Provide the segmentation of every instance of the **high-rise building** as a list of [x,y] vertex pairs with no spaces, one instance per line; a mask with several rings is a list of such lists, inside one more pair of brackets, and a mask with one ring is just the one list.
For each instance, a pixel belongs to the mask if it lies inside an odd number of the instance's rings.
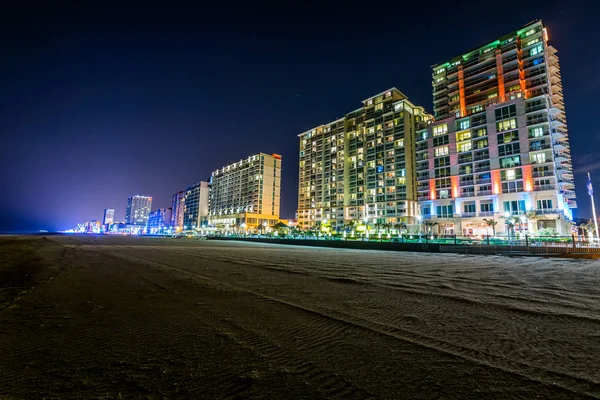
[[417,131],[425,128],[432,118],[424,109],[411,103],[406,96],[395,87],[364,100],[361,107],[330,123],[316,127],[299,135],[300,144],[298,224],[303,230],[324,222],[336,229],[349,223],[367,220],[368,224],[414,224],[418,213],[415,171],[415,136]]
[[277,154],[271,154],[259,153],[237,162],[223,167],[212,173],[209,212],[209,224],[218,227],[245,227],[250,229],[265,224],[272,226],[279,222],[280,208],[281,166],[281,156]]
[[114,222],[114,209],[106,209],[104,210],[103,225],[106,225]]
[[185,192],[183,225],[185,229],[196,229],[201,227],[204,223],[208,214],[209,190],[209,182],[199,182],[188,187]]
[[[569,221],[576,206],[571,159],[557,50],[549,44],[547,31],[541,21],[535,21],[520,29],[443,63],[433,66],[433,99],[436,122],[417,134],[417,175],[419,199],[424,219],[434,219],[440,233],[484,235],[496,231],[501,233],[516,230],[522,233],[536,233],[544,229],[564,235],[570,235]],[[495,220],[498,227],[491,227],[489,220]]]
[[186,191],[181,191],[174,194],[172,198],[172,210],[171,227],[175,228],[175,229],[179,228],[183,228],[184,224],[185,201]]
[[147,231],[152,234],[160,231],[170,227],[172,212],[172,208],[160,209],[150,212],[148,219],[147,227]]
[[146,226],[151,207],[152,201],[152,197],[139,195],[135,195],[128,198],[125,215],[126,223],[132,225]]

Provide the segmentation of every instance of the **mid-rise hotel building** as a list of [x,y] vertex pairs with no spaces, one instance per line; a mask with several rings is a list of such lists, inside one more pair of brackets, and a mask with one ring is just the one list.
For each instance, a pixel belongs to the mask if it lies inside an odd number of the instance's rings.
[[518,216],[520,222],[517,229],[525,233],[535,233],[544,228],[551,229],[562,235],[570,235],[569,221],[576,206],[572,167],[559,64],[556,49],[549,44],[547,31],[541,21],[534,21],[523,28],[476,49],[433,67],[433,95],[435,122],[416,136],[416,173],[418,197],[423,218],[435,220],[439,233],[473,235],[490,233],[489,227],[483,219],[498,218],[497,232],[502,233],[505,229],[506,216]]
[[361,107],[332,122],[318,126],[299,135],[300,143],[298,226],[302,229],[311,228],[324,221],[334,229],[343,226],[351,221],[359,222],[368,219],[369,224],[380,223],[394,224],[399,223],[414,224],[419,213],[418,206],[415,167],[415,137],[424,130],[433,117],[425,112],[423,108],[412,104],[405,95],[395,88],[393,88],[364,100]]
[[188,187],[185,192],[183,215],[183,230],[190,230],[199,229],[201,226],[206,225],[206,220],[208,215],[209,199],[209,194],[210,188],[208,182],[200,181]]
[[175,229],[183,229],[184,224],[185,202],[186,195],[186,191],[182,191],[175,193],[172,197],[172,205],[171,226]]
[[259,153],[218,169],[212,173],[208,219],[210,225],[219,228],[240,228],[253,229],[264,225],[271,226],[279,223],[280,207],[281,169],[281,155],[275,154]]
[[152,197],[139,195],[135,195],[128,198],[125,215],[126,223],[132,225],[137,225],[145,227],[147,223],[152,203]]

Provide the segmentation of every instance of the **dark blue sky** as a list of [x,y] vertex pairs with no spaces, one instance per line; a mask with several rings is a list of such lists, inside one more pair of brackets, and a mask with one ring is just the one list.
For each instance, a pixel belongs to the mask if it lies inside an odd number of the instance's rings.
[[591,170],[595,186],[600,190],[599,124],[600,56],[598,41],[598,10],[581,1],[505,1],[484,10],[478,2],[392,2],[322,4],[318,7],[284,5],[265,8],[253,3],[225,3],[222,7],[172,1],[160,5],[147,2],[96,3],[96,7],[54,2],[54,6],[41,6],[36,2],[15,2],[0,9],[2,61],[0,65],[0,168],[0,230],[66,229],[83,220],[100,219],[104,208],[115,208],[117,219],[123,219],[126,199],[131,194],[153,195],[153,208],[170,206],[171,194],[196,181],[206,179],[214,169],[258,151],[283,154],[282,217],[293,217],[297,203],[298,134],[359,107],[364,98],[394,86],[431,112],[431,66],[506,34],[539,17],[548,26],[550,41],[559,51],[581,217],[591,214],[585,187],[585,172]]

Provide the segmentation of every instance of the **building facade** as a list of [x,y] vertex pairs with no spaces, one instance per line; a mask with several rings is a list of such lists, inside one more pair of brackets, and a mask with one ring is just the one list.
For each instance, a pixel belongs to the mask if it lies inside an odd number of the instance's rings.
[[103,225],[105,225],[110,224],[114,222],[114,209],[106,209],[104,210]]
[[175,229],[182,229],[184,225],[185,200],[186,191],[181,191],[174,194],[172,198],[172,208],[171,227]]
[[208,182],[201,181],[190,186],[185,190],[183,225],[185,229],[199,229],[201,226],[206,225],[206,217],[208,216],[209,194],[210,188]]
[[172,217],[172,209],[170,208],[160,209],[150,212],[148,219],[147,228],[147,233],[153,234],[164,230],[170,228],[171,221]]
[[280,207],[281,169],[281,155],[260,153],[248,157],[237,162],[223,167],[213,172],[211,178],[211,186],[209,208],[209,225],[219,228],[236,228],[255,229],[264,225],[271,226],[279,223]]
[[[541,21],[534,21],[523,28],[442,64],[433,66],[433,99],[436,122],[417,134],[416,150],[418,195],[423,218],[435,226],[439,234],[478,235],[515,232],[535,234],[544,230],[570,236],[570,225],[576,205],[573,176],[559,65],[555,49],[549,45],[547,31]],[[493,228],[490,219],[497,224]]]
[[152,201],[152,197],[148,196],[135,195],[128,198],[125,216],[126,224],[140,226],[146,226],[151,208]]
[[336,231],[350,224],[364,223],[371,224],[414,224],[419,213],[415,169],[415,139],[417,132],[423,130],[433,118],[422,108],[411,103],[406,96],[394,87],[363,101],[362,107],[347,114],[342,118],[300,134],[299,194],[297,219],[300,229],[307,229],[326,224]]

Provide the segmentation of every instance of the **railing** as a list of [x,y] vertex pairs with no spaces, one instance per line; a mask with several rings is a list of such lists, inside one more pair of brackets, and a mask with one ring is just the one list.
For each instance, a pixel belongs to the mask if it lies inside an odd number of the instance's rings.
[[534,185],[534,191],[555,190],[555,185]]
[[548,123],[548,119],[546,118],[528,118],[526,122],[527,127],[528,126],[541,123]]
[[543,177],[550,176],[554,176],[554,172],[552,171],[544,171],[542,172],[534,172],[532,173],[532,177],[536,178],[537,177]]
[[526,113],[533,112],[537,111],[544,110],[547,108],[545,104],[541,104],[541,105],[532,106],[530,107],[526,107],[525,110]]
[[[315,245],[311,242],[320,242],[325,247],[345,247],[347,242],[349,247],[370,249],[419,251],[445,253],[482,254],[526,254],[546,256],[561,254],[567,255],[572,254],[576,257],[587,257],[587,255],[600,253],[600,244],[595,241],[588,241],[587,235],[583,234],[579,235],[561,236],[553,234],[535,235],[514,230],[507,234],[493,234],[493,228],[488,228],[489,234],[483,235],[470,235],[440,234],[433,232],[431,228],[424,226],[418,231],[398,233],[398,229],[388,229],[372,230],[369,234],[354,232],[347,228],[339,228],[335,234],[325,234],[310,230],[302,231],[294,231],[290,234],[281,234],[277,236],[273,234],[212,234],[206,238],[213,240],[232,240],[266,242],[278,242],[283,244],[302,245]],[[401,246],[406,243],[406,247]]]
[[493,194],[493,192],[491,191],[478,191],[478,196],[488,196]]
[[530,151],[537,151],[541,150],[550,149],[551,147],[551,145],[547,143],[545,143],[545,144],[533,146],[530,146],[529,152]]

